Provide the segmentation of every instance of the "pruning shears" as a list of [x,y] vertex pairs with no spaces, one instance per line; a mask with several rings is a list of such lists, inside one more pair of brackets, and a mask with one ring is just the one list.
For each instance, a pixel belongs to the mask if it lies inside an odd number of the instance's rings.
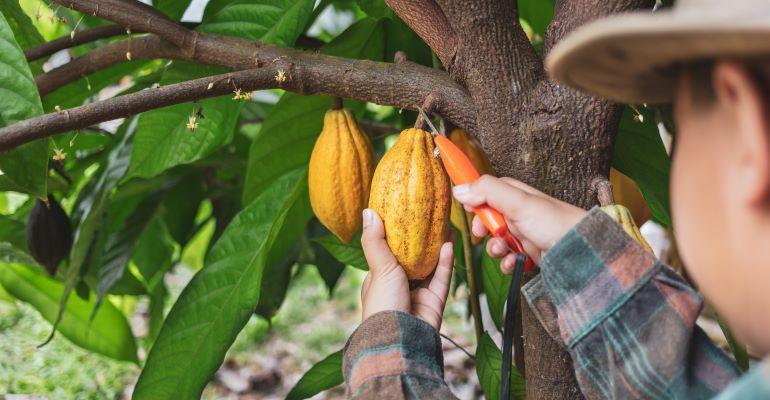
[[[513,275],[509,289],[505,314],[503,330],[503,350],[501,382],[501,399],[510,399],[510,372],[512,367],[513,327],[518,303],[521,278],[523,271],[529,271],[534,268],[534,263],[531,258],[527,256],[520,240],[511,233],[502,214],[488,205],[484,204],[473,208],[473,212],[481,221],[492,236],[502,238],[512,252],[517,253],[513,271]],[[453,184],[458,185],[471,183],[480,178],[478,171],[464,152],[443,134],[438,131],[422,109],[418,107],[419,115],[431,129],[438,155]]]

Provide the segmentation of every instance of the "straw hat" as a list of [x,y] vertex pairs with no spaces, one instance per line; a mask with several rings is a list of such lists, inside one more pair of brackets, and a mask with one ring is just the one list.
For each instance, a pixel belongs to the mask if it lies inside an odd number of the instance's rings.
[[719,57],[740,57],[770,55],[770,0],[678,0],[673,8],[654,12],[638,12],[615,16],[596,21],[578,29],[553,48],[546,61],[546,67],[555,80],[593,94],[621,102],[658,104],[672,101],[677,77],[677,65],[697,60]]

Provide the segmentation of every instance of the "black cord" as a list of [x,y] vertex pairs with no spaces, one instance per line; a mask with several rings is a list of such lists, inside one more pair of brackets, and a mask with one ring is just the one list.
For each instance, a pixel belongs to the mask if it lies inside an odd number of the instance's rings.
[[500,396],[501,400],[506,400],[510,399],[511,374],[512,362],[513,338],[514,325],[519,299],[520,283],[526,259],[526,255],[517,254],[513,271],[513,275],[509,289],[507,300],[503,330],[503,354],[502,359]]

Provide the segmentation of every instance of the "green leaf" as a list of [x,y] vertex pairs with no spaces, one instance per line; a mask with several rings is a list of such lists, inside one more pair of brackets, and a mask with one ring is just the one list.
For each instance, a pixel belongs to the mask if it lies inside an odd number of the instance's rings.
[[26,253],[28,250],[26,238],[26,225],[22,222],[9,217],[8,216],[0,215],[0,242],[7,242]]
[[197,30],[203,32],[242,37],[247,39],[286,46],[292,46],[303,30],[312,13],[315,0],[213,0],[207,8],[201,25]]
[[239,213],[232,221],[209,253],[206,263],[182,292],[163,325],[134,391],[134,399],[198,399],[204,387],[223,360],[227,350],[250,317],[259,300],[261,283],[269,251],[274,244],[289,212],[297,201],[307,196],[306,170],[302,170],[279,179],[263,194]]
[[[174,166],[193,162],[209,155],[232,139],[241,103],[227,96],[203,100],[196,103],[183,103],[143,113],[139,118],[128,176],[149,178],[157,175]],[[223,72],[221,68],[179,62],[171,66],[164,75],[161,84],[166,85]],[[193,132],[187,126],[190,117],[196,114],[199,109],[204,117],[197,120],[198,126]]]
[[323,391],[339,385],[343,383],[342,364],[344,351],[340,350],[328,356],[316,364],[307,371],[292,389],[286,397],[287,400],[297,400],[310,398]]
[[317,96],[303,96],[290,93],[285,93],[281,98],[265,120],[257,136],[251,144],[246,176],[244,184],[243,203],[248,204],[259,195],[273,182],[282,176],[308,164],[310,154],[318,134],[320,133],[325,112],[333,106],[330,98]]
[[614,148],[613,163],[614,167],[637,183],[644,198],[650,208],[655,221],[667,227],[671,224],[670,214],[669,187],[670,160],[667,154],[659,133],[654,112],[646,108],[640,109],[643,117],[643,123],[634,119],[635,112],[627,107],[623,115]]
[[92,178],[94,184],[83,189],[72,214],[72,220],[77,222],[72,249],[65,274],[64,288],[61,295],[59,313],[53,322],[53,330],[48,340],[52,339],[55,331],[65,312],[65,308],[72,290],[80,281],[85,272],[83,267],[87,264],[95,238],[105,239],[105,235],[98,236],[97,233],[104,230],[103,223],[109,194],[126,172],[131,151],[131,142],[136,124],[136,118],[132,118],[121,126],[116,136],[116,142],[106,155],[103,167],[96,178]]
[[261,295],[256,311],[260,315],[269,319],[275,314],[282,304],[291,278],[292,268],[298,259],[301,248],[298,238],[302,236],[308,221],[312,216],[312,212],[308,196],[303,196],[297,200],[289,211],[274,244],[270,250],[267,258],[265,272],[260,291]]
[[[15,39],[14,34],[3,14],[0,14],[0,94],[0,127],[5,126],[42,114],[42,107],[35,83],[22,51]],[[48,158],[48,139],[40,139],[23,145],[11,151],[3,153],[0,157],[0,168],[6,177],[26,192],[41,198],[45,198],[47,194]]]
[[[502,356],[502,352],[497,347],[489,335],[485,332],[481,337],[476,350],[476,366],[478,378],[487,400],[500,400],[500,395]],[[524,379],[513,366],[511,369],[511,393],[514,398],[524,398],[525,394]]]
[[319,238],[313,239],[314,242],[318,243],[336,259],[345,264],[363,270],[368,270],[368,265],[362,248],[360,242],[360,231],[351,239],[350,243],[343,243],[339,238],[332,234],[327,235]]
[[[6,242],[0,241],[0,262],[20,263],[28,265],[38,265],[36,261],[30,256],[25,252],[16,247],[10,243]],[[43,267],[38,267],[41,269]]]
[[330,253],[317,243],[314,243],[313,248],[315,255],[314,263],[326,285],[330,295],[332,294],[341,276],[345,269],[346,265],[333,257]]
[[376,18],[380,18],[384,17],[389,18],[395,18],[395,15],[391,9],[387,6],[383,0],[356,0],[357,3],[361,10],[371,17]]
[[[318,96],[303,96],[291,93],[285,93],[271,111],[265,120],[250,149],[242,203],[247,204],[257,196],[275,179],[308,163],[315,141],[322,128],[324,115],[332,106],[331,98]],[[382,23],[368,18],[359,21],[322,49],[322,53],[353,58],[378,59],[382,58]],[[357,111],[363,110],[364,104],[357,102],[345,102],[347,107]]]
[[138,274],[149,293],[154,293],[159,284],[162,285],[163,275],[172,267],[172,257],[174,254],[174,247],[170,236],[162,220],[155,219],[144,230],[137,242],[132,256],[132,260],[138,271]]
[[101,258],[101,263],[96,291],[97,296],[94,310],[95,314],[103,299],[109,292],[123,277],[137,241],[144,230],[156,213],[160,200],[158,194],[154,194],[145,199],[138,205],[121,230],[112,233],[107,240],[104,254]]
[[7,22],[12,30],[16,41],[22,49],[27,49],[38,45],[44,42],[43,38],[34,26],[31,19],[24,12],[19,5],[18,0],[0,0],[0,9],[5,17]]
[[180,246],[184,246],[191,236],[195,225],[195,218],[197,214],[200,203],[203,199],[205,194],[205,189],[203,185],[203,176],[196,171],[186,175],[168,192],[163,201],[163,219],[172,237]]
[[533,30],[541,36],[543,36],[548,25],[553,18],[554,12],[554,0],[519,0],[519,14],[522,19],[526,20]]
[[174,20],[180,20],[190,3],[190,0],[153,0],[153,6]]
[[729,348],[732,353],[738,367],[742,374],[748,371],[750,366],[749,361],[749,357],[747,351],[747,347],[736,339],[726,321],[721,316],[717,315],[716,316],[717,321],[728,343]]
[[500,261],[492,258],[484,251],[481,265],[482,271],[483,288],[486,298],[490,314],[497,328],[502,332],[503,314],[504,306],[507,299],[510,284],[511,280],[511,276],[503,273],[500,268]]
[[[138,362],[136,344],[129,325],[124,315],[109,302],[105,303],[98,311],[93,320],[89,321],[89,315],[94,305],[94,300],[86,301],[77,296],[72,296],[66,303],[57,329],[73,343],[85,349],[119,360]],[[61,282],[51,279],[38,269],[14,263],[0,263],[0,283],[6,291],[18,299],[28,303],[38,310],[44,318],[51,322],[57,319],[58,301],[65,289]]]

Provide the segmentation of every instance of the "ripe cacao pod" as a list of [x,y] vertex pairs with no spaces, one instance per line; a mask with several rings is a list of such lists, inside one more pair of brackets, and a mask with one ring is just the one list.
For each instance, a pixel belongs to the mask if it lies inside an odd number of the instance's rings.
[[28,246],[31,254],[36,261],[45,267],[49,274],[54,275],[60,262],[68,256],[72,245],[72,231],[69,218],[53,196],[49,194],[46,202],[37,199],[28,219],[27,228],[27,236]]
[[596,178],[593,183],[601,209],[619,224],[623,228],[625,232],[647,250],[652,253],[652,249],[641,234],[636,224],[630,211],[625,206],[615,203],[613,192],[613,188],[610,181],[605,178]]
[[635,182],[625,175],[613,168],[610,171],[610,180],[615,201],[616,204],[620,204],[628,208],[633,218],[637,225],[641,225],[652,218],[651,212],[647,204],[642,196],[639,188]]
[[323,129],[316,142],[310,158],[308,179],[310,200],[313,211],[321,223],[345,243],[349,242],[362,224],[362,212],[368,203],[370,187],[376,159],[372,143],[360,128],[351,112],[345,108],[337,110],[330,110],[325,114]]
[[387,243],[410,280],[421,280],[431,274],[436,267],[441,247],[448,237],[450,209],[450,182],[439,160],[434,155],[434,142],[430,134],[420,129],[406,129],[401,134],[391,149],[386,152],[375,171],[371,191],[369,206],[380,215],[384,223]]
[[653,252],[651,247],[644,238],[637,226],[629,209],[622,205],[616,204],[611,205],[606,205],[601,207],[602,210],[609,215],[623,228],[625,232],[641,245],[648,251],[651,253]]
[[[472,137],[463,129],[453,129],[449,136],[450,140],[462,150],[469,158],[474,166],[481,175],[487,174],[492,175],[496,175],[490,161],[480,144],[476,139]],[[462,205],[452,198],[451,217],[451,221],[454,226],[460,229],[462,222],[462,214],[464,210]],[[476,236],[471,233],[471,240],[474,245],[478,244],[482,239]],[[473,215],[471,212],[466,212],[466,217],[470,225]]]

